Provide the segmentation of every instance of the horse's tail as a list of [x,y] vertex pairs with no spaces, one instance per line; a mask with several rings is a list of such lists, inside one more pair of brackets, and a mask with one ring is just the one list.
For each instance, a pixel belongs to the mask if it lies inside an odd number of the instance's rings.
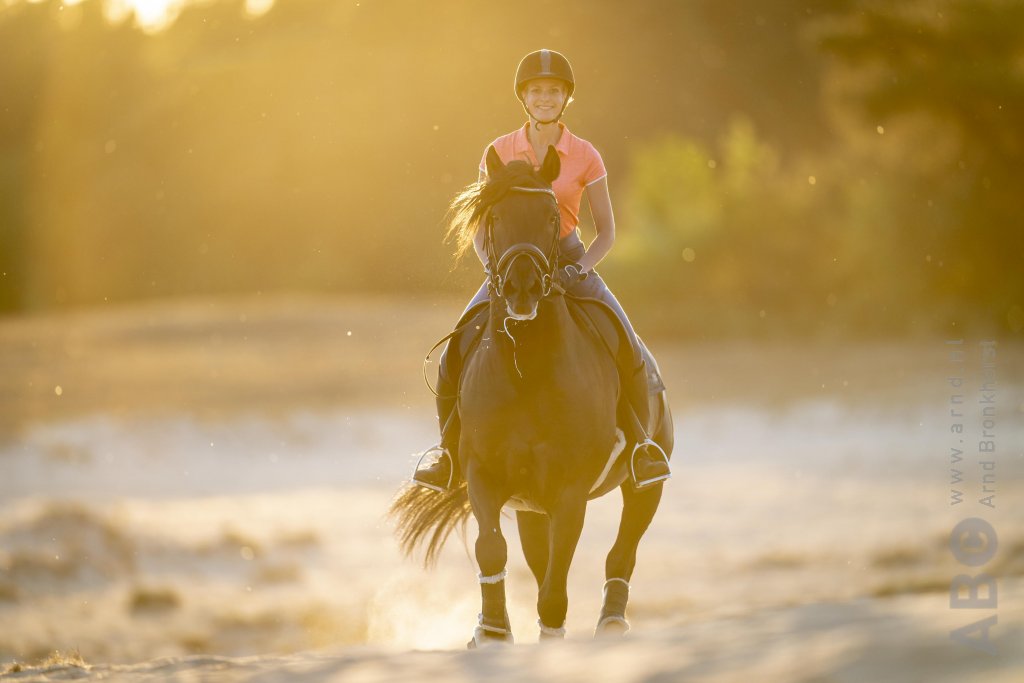
[[469,502],[467,485],[465,481],[441,493],[412,483],[398,492],[390,507],[389,516],[396,519],[396,531],[401,549],[407,556],[412,554],[417,546],[428,540],[423,565],[429,567],[436,563],[440,551],[452,531],[458,528],[461,535],[465,538],[465,528],[471,510]]

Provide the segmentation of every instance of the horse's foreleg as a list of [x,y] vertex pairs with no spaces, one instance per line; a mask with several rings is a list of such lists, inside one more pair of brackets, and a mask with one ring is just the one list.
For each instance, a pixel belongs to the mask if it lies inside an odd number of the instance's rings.
[[468,491],[473,513],[478,523],[478,535],[475,546],[475,553],[480,571],[481,596],[482,606],[479,622],[469,648],[493,642],[512,642],[511,628],[506,608],[505,582],[507,555],[507,544],[500,527],[500,511],[506,500],[472,465],[467,470]]
[[549,559],[544,581],[540,588],[538,602],[539,623],[541,630],[541,638],[564,638],[564,625],[568,606],[567,579],[569,569],[583,526],[586,508],[586,495],[577,496],[566,493],[562,504],[551,514],[549,541]]
[[606,579],[602,609],[596,630],[596,635],[620,635],[628,631],[629,625],[624,617],[629,593],[629,584],[635,565],[637,548],[641,538],[649,526],[658,508],[664,484],[659,483],[637,492],[628,480],[620,487],[623,497],[623,508],[616,540],[606,559]]
[[546,514],[526,511],[517,511],[517,523],[524,556],[537,582],[538,588],[542,585],[546,574],[549,557],[549,535],[550,531],[549,518]]

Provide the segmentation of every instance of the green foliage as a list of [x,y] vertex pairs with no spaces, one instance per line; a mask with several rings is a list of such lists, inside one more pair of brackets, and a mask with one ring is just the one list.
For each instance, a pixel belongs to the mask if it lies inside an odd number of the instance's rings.
[[[873,169],[888,185],[887,207],[892,234],[885,244],[891,257],[907,256],[893,271],[920,283],[907,305],[922,309],[933,303],[949,323],[958,321],[994,330],[1022,331],[1013,311],[1020,309],[1024,287],[1024,231],[1021,226],[1019,191],[1024,175],[1024,69],[1019,55],[1024,54],[1024,3],[1014,0],[951,0],[935,3],[884,4],[869,2],[822,34],[820,47],[837,59],[837,73],[845,77],[837,95],[852,100],[858,120],[877,122],[885,132],[884,143],[889,149],[877,154]],[[852,158],[880,146],[849,138],[842,152]]]
[[[637,306],[642,301],[662,303],[673,300],[682,302],[670,320],[647,312],[646,328],[717,334],[775,330],[779,324],[804,333],[825,305],[832,282],[835,233],[816,211],[821,209],[820,194],[829,192],[795,169],[782,169],[778,152],[758,137],[750,121],[738,117],[731,122],[713,151],[676,135],[661,136],[637,147],[630,164],[617,248],[606,267],[617,288]],[[807,286],[817,281],[820,297]]]
[[[805,24],[819,46],[830,79],[822,100],[831,112],[836,135],[828,148],[790,150],[786,153],[758,138],[750,124],[734,118],[714,150],[676,134],[653,138],[634,148],[621,223],[624,249],[614,255],[607,268],[646,324],[681,329],[693,334],[778,332],[776,320],[785,332],[854,335],[917,331],[961,334],[965,329],[1020,333],[1024,327],[1024,236],[1018,195],[1024,173],[1024,74],[1019,57],[1024,51],[1024,3],[989,0],[984,2],[892,3],[865,2]],[[667,301],[680,301],[679,313],[667,319],[655,310]]]
[[712,160],[698,143],[673,135],[667,135],[654,142],[635,147],[626,185],[626,222],[636,228],[623,236],[619,253],[632,260],[646,260],[667,250],[661,247],[675,247],[703,241],[718,226],[722,211],[715,171],[710,166]]

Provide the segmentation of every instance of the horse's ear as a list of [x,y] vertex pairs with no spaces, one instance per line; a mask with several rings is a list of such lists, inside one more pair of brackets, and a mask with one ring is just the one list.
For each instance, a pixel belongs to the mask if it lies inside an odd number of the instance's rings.
[[560,160],[557,152],[554,146],[549,145],[543,162],[539,172],[542,179],[551,184],[558,176],[560,172]]
[[493,178],[506,167],[501,160],[493,145],[490,145],[487,150],[485,163],[488,177]]

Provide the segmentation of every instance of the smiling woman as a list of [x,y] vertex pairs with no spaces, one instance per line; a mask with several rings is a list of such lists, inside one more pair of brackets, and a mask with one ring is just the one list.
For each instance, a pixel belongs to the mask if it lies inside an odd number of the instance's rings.
[[[134,14],[136,24],[146,33],[155,33],[165,29],[175,21],[186,6],[192,4],[205,4],[217,0],[104,0],[104,14],[111,23],[119,23]],[[264,14],[273,6],[275,0],[245,0],[244,4],[247,15],[254,17]],[[69,7],[80,4],[85,0],[63,0],[63,4]]]

